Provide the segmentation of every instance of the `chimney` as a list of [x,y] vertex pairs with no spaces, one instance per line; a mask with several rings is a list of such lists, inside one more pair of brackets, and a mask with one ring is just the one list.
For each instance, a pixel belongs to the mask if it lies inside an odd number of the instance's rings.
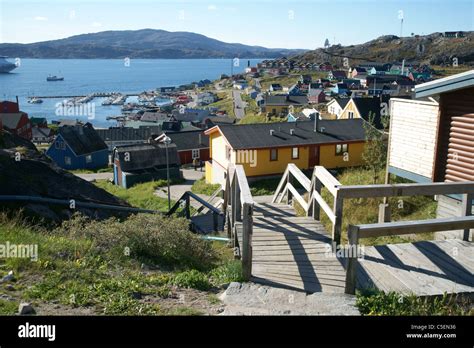
[[270,131],[270,135],[273,136],[274,135],[274,131],[272,128]]
[[290,135],[294,135],[295,130],[294,129],[290,129]]
[[320,130],[321,133],[324,133],[325,131],[325,127],[321,127]]

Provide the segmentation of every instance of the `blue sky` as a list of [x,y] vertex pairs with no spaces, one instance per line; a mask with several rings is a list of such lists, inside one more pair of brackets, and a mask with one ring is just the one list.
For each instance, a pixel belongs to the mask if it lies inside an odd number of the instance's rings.
[[403,35],[426,34],[438,31],[459,30],[474,30],[474,0],[304,0],[300,1],[280,0],[262,0],[252,1],[218,0],[212,1],[194,0],[177,0],[173,1],[151,0],[0,0],[0,42],[14,42],[27,43],[62,38],[78,34],[112,30],[132,30],[146,28],[164,29],[170,31],[191,31],[224,41],[273,47],[314,49],[323,45],[325,39],[345,45],[361,43],[385,34],[400,34],[400,14],[404,16]]

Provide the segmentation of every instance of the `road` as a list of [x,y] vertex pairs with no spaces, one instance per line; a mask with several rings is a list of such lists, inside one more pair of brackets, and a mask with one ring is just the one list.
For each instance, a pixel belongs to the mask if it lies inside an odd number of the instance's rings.
[[245,111],[246,103],[242,100],[241,95],[242,91],[238,90],[234,90],[232,91],[234,106],[234,112],[236,119],[241,119],[246,116],[245,115]]

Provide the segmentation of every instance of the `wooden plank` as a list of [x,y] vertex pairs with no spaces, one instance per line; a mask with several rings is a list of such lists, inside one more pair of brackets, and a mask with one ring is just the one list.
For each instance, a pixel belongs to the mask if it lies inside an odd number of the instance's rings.
[[289,167],[287,166],[281,180],[280,181],[274,194],[271,202],[274,203],[276,203],[279,196],[280,194],[284,195],[283,194],[281,191],[285,186],[287,181],[287,177],[289,172]]
[[313,197],[316,201],[317,202],[319,207],[322,208],[330,220],[334,225],[336,218],[332,210],[319,193],[315,190],[313,192]]
[[341,184],[325,167],[319,166],[315,166],[315,174],[317,177],[333,196],[335,196]]
[[293,176],[301,185],[307,192],[310,191],[311,184],[311,180],[308,178],[306,176],[295,164],[291,163],[286,167],[290,170],[289,171]]
[[236,165],[236,173],[239,187],[240,187],[241,198],[242,204],[254,204],[254,203],[248,183],[243,166],[241,165]]
[[306,213],[308,210],[308,204],[299,193],[293,186],[293,185],[289,183],[287,186],[288,186],[288,190],[292,193],[293,197],[295,198]]
[[[474,194],[464,194],[462,198],[461,211],[461,216],[471,216],[472,214],[472,202],[474,198]],[[469,241],[470,232],[470,228],[467,228],[463,230],[463,240],[465,241]]]
[[419,233],[434,232],[470,228],[474,228],[474,216],[468,216],[466,217],[460,217],[437,219],[433,219],[417,221],[401,221],[389,223],[375,224],[370,224],[358,225],[360,232],[360,238],[383,236],[389,236]]
[[392,184],[370,185],[353,185],[341,186],[339,189],[339,193],[342,198],[363,198],[386,197],[414,196],[419,195],[432,196],[437,195],[460,194],[466,194],[464,193],[474,194],[474,182],[468,181],[456,182],[451,183],[443,182],[415,184]]
[[334,199],[334,212],[335,220],[332,227],[332,238],[336,245],[339,245],[340,243],[342,231],[343,206],[343,200],[337,193]]
[[252,208],[252,204],[245,202],[242,209],[243,218],[242,229],[242,244],[241,248],[242,260],[242,270],[243,276],[245,280],[249,280],[251,276],[252,270],[252,237],[253,233]]
[[[356,257],[348,258],[348,262],[346,272],[345,292],[348,294],[355,294],[356,284],[356,277],[357,273],[358,261]],[[359,242],[359,229],[353,226],[349,226],[348,236],[349,238],[349,242],[350,246],[357,246]]]

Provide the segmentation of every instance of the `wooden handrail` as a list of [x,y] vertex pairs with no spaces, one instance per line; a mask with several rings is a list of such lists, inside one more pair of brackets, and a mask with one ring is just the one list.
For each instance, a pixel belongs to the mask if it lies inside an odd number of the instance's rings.
[[[253,211],[254,203],[243,166],[239,165],[230,164],[227,170],[227,174],[224,195],[224,201],[223,206],[227,222],[228,236],[233,242],[234,248],[239,243],[237,233],[237,225],[241,224],[242,232],[242,243],[238,247],[238,252],[234,254],[242,259],[242,271],[244,280],[249,280],[252,272],[252,246],[253,224]],[[230,205],[231,211],[227,211]]]
[[[468,230],[474,228],[474,216],[466,216],[462,217],[458,217],[438,219],[432,219],[417,221],[402,221],[385,223],[354,225],[349,225],[348,232],[349,247],[353,250],[358,250],[359,239],[363,238],[387,236],[411,234],[443,231],[461,229]],[[351,255],[348,259],[346,274],[346,279],[345,292],[351,294],[355,294],[356,284],[358,259],[358,255]]]

